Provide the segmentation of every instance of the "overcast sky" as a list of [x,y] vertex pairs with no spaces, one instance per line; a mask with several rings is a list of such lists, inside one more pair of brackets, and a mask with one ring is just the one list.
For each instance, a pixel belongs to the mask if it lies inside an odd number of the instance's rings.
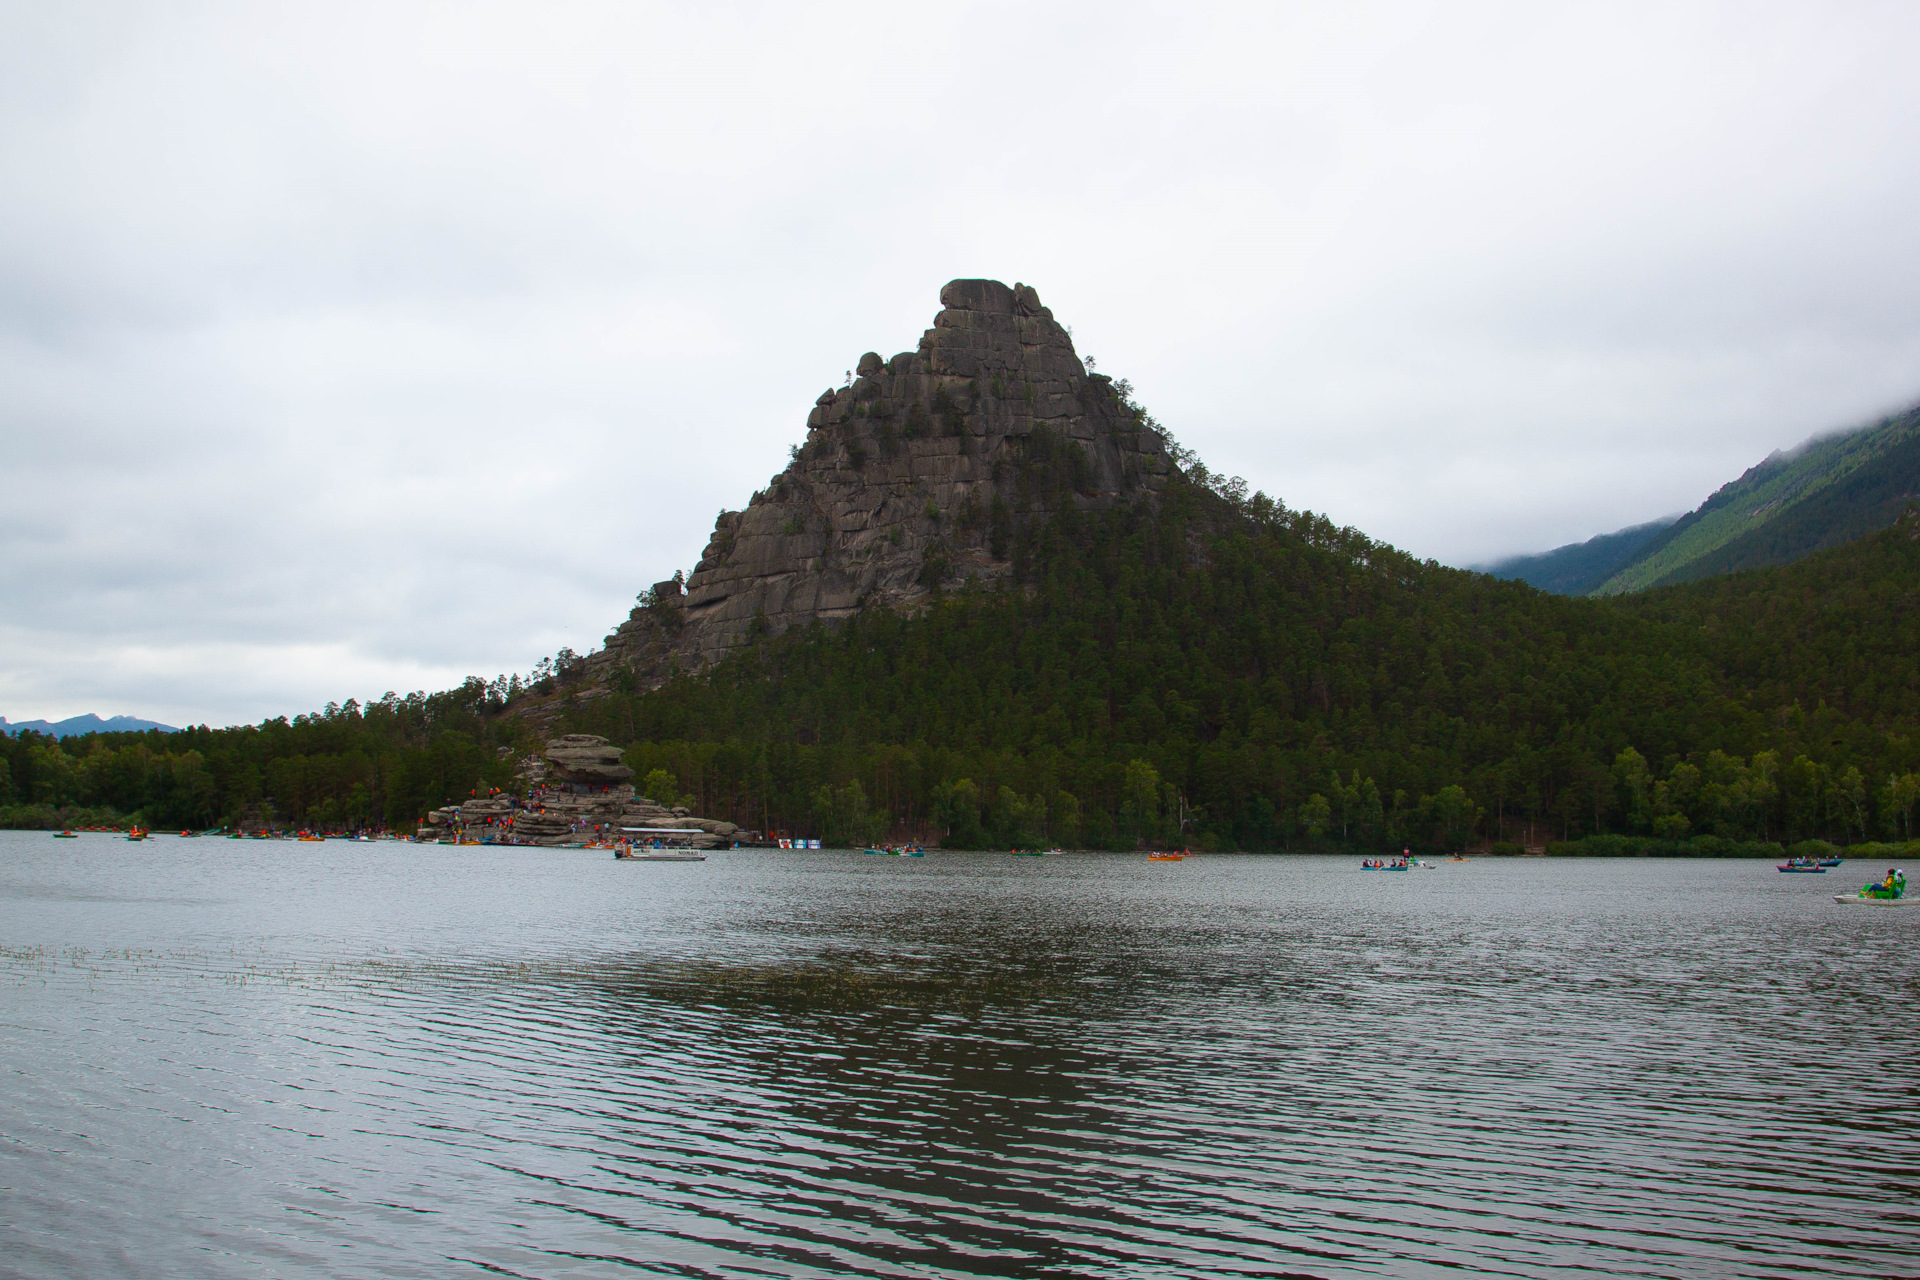
[[815,397],[866,352],[913,349],[950,277],[1033,283],[1078,342],[1214,468],[1423,555],[1459,565],[1552,546],[1690,507],[1770,451],[1920,400],[1920,5],[1384,5],[404,5],[375,5],[0,6],[0,540],[0,712],[16,720],[97,711],[221,725],[526,668],[561,646],[596,647],[642,587],[694,563],[721,507],[737,507],[783,465]]

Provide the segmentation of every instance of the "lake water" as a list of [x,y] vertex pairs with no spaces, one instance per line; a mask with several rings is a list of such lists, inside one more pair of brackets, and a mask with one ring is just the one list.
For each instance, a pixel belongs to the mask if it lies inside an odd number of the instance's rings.
[[1404,875],[1361,873],[1350,859],[1213,856],[1162,865],[1131,857],[734,852],[695,864],[618,863],[598,852],[84,837],[0,832],[0,1273],[25,1276],[1030,1277],[1911,1275],[1920,1272],[1919,912],[1836,906],[1878,866],[1796,877],[1750,862],[1482,860]]

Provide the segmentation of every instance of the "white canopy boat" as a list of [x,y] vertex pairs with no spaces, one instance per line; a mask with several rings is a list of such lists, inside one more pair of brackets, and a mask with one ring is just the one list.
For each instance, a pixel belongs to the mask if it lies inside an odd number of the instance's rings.
[[692,847],[692,838],[708,834],[698,828],[622,827],[623,835],[643,837],[645,843],[636,846],[631,844],[615,853],[616,860],[686,862],[706,860],[706,854]]

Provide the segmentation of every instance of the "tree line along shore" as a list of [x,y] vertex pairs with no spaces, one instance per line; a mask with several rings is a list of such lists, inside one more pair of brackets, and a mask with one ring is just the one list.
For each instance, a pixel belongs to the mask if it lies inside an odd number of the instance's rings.
[[0,825],[38,828],[134,818],[159,828],[209,828],[261,809],[302,827],[411,829],[427,811],[478,789],[513,786],[516,763],[554,731],[600,734],[621,745],[637,776],[665,775],[696,811],[748,827],[850,842],[892,836],[957,847],[1174,845],[1244,851],[1480,848],[1499,851],[1768,853],[1809,840],[1854,847],[1911,842],[1920,774],[1920,517],[1794,564],[1606,599],[1570,599],[1419,560],[1309,514],[1208,486],[1203,467],[1148,504],[1088,513],[1063,502],[1010,532],[1011,580],[989,589],[961,581],[913,613],[871,608],[845,622],[761,638],[713,666],[646,689],[577,661],[547,666],[533,682],[472,680],[452,691],[377,699],[237,728],[0,739]]

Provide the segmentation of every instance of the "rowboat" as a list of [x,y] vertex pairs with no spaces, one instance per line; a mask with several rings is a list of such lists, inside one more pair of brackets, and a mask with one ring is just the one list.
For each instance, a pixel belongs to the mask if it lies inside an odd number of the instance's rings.
[[1182,861],[1188,856],[1183,850],[1182,852],[1154,852],[1148,854],[1148,861]]
[[64,830],[55,834],[54,838],[65,839],[78,839],[77,834],[70,830]]
[[1776,869],[1782,873],[1801,873],[1824,874],[1826,868],[1816,864],[1790,864],[1779,864]]

